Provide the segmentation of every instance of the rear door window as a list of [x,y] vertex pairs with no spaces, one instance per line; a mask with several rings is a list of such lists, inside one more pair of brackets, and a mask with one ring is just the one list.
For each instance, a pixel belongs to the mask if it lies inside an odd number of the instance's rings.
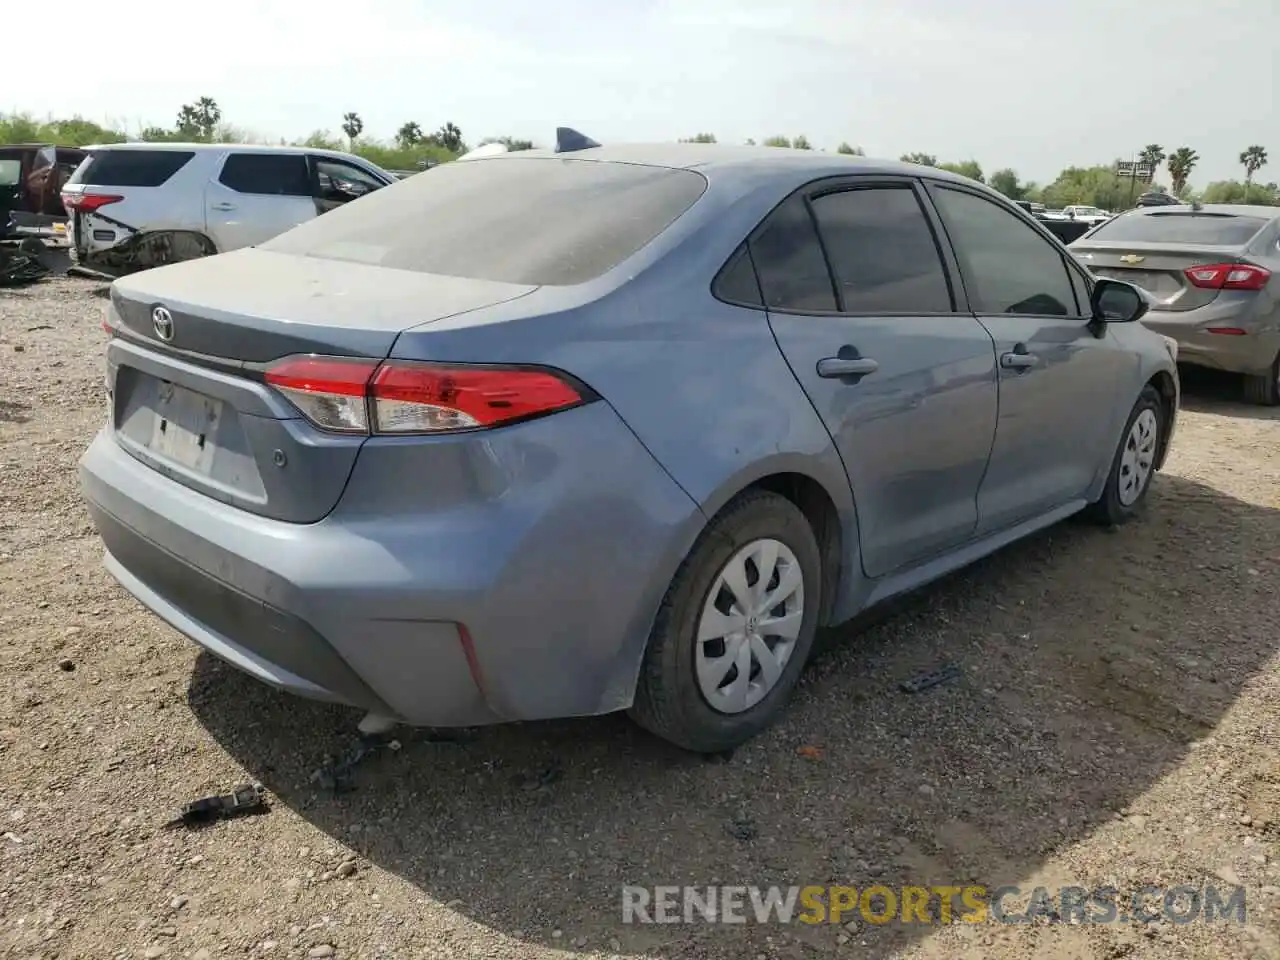
[[1266,219],[1235,214],[1179,211],[1173,212],[1135,213],[1112,220],[1098,228],[1089,237],[1089,241],[1143,242],[1237,246],[1247,244],[1267,223]]
[[310,197],[312,193],[310,177],[305,156],[300,154],[256,153],[233,153],[227,156],[218,179],[223,185],[239,193],[257,195]]
[[901,186],[860,188],[822,195],[813,200],[813,209],[835,278],[840,310],[846,313],[886,314],[891,313],[923,314],[952,312],[953,306],[947,278],[933,232],[913,188],[908,183]]
[[607,272],[651,242],[697,201],[706,190],[706,178],[693,171],[648,165],[569,159],[514,156],[447,163],[384,188],[304,224],[262,245],[259,249],[429,273],[533,285],[570,285],[586,282]]
[[803,195],[796,194],[779,206],[751,238],[750,247],[766,306],[772,309],[799,312],[836,312],[837,304],[832,281],[814,222]]
[[73,176],[71,182],[101,186],[124,187],[158,187],[165,183],[194,157],[193,151],[128,149],[124,150],[103,150],[90,153]]

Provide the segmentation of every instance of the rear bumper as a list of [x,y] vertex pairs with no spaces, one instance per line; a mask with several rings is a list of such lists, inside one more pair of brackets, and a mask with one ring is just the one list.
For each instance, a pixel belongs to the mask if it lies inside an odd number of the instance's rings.
[[[81,460],[81,482],[89,510],[106,546],[106,568],[145,606],[208,651],[267,684],[302,696],[344,703],[424,726],[455,726],[597,714],[629,707],[645,641],[668,581],[702,523],[701,513],[603,402],[477,439],[494,472],[520,481],[505,490],[482,489],[486,476],[462,477],[480,486],[467,506],[444,512],[373,511],[377,499],[401,506],[409,497],[388,493],[377,452],[359,459],[342,505],[319,524],[291,524],[247,514],[168,480],[131,457],[106,429],[95,439]],[[446,475],[429,479],[439,486],[453,482]],[[392,477],[402,490],[412,482]]]
[[[1213,305],[1193,312],[1196,319],[1191,322],[1182,315],[1151,311],[1141,320],[1147,328],[1176,340],[1178,347],[1178,361],[1233,373],[1260,374],[1267,372],[1280,352],[1280,327],[1269,325],[1223,312],[1221,316],[1207,316]],[[1208,333],[1207,327],[1236,327],[1250,332],[1243,335]]]

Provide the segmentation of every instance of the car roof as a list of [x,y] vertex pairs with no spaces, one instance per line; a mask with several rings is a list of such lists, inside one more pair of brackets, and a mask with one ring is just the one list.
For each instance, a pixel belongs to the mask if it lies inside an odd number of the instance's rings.
[[923,176],[960,183],[972,183],[968,179],[941,169],[902,161],[885,160],[811,150],[762,146],[689,143],[657,143],[653,144],[619,144],[562,153],[546,150],[517,151],[465,161],[469,163],[511,162],[525,159],[550,158],[625,163],[693,170],[717,179],[773,174],[783,178],[793,178],[798,184],[823,177],[856,174],[880,174]]
[[338,158],[347,158],[354,155],[341,151],[301,146],[227,143],[129,141],[122,143],[110,143],[96,144],[82,148],[88,151],[129,150],[201,152],[208,152],[233,150],[237,152],[256,153],[305,153]]
[[1225,204],[1203,204],[1195,205],[1178,203],[1136,208],[1130,212],[1146,216],[1183,212],[1188,213],[1204,213],[1253,217],[1266,220],[1280,218],[1280,208],[1263,205]]

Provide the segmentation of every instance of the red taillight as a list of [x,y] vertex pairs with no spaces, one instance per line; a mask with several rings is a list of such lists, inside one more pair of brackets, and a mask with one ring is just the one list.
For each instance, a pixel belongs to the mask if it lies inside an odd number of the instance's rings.
[[1244,336],[1249,335],[1247,331],[1243,329],[1235,327],[1212,327],[1206,329],[1206,332],[1212,334],[1236,336]]
[[309,420],[323,429],[347,433],[428,434],[494,427],[576,406],[588,400],[581,390],[560,374],[543,368],[440,364],[402,361],[383,362],[312,356],[286,358],[271,367],[264,376],[267,382],[281,391]]
[[1192,285],[1202,289],[1227,290],[1263,290],[1271,276],[1270,271],[1256,265],[1227,263],[1198,265],[1184,269],[1184,274]]
[[76,212],[91,213],[106,205],[122,201],[125,197],[117,195],[78,193],[63,193],[61,197],[65,208],[72,213]]
[[271,367],[265,374],[266,382],[277,388],[313,423],[326,430],[348,433],[369,433],[369,415],[366,400],[368,384],[380,361],[303,356],[286,358]]

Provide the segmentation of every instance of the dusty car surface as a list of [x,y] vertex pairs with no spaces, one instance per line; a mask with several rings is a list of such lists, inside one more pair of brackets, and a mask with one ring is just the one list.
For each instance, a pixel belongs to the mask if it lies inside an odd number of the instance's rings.
[[83,264],[115,275],[193,259],[260,243],[304,222],[397,181],[394,176],[359,157],[335,151],[308,148],[235,144],[131,143],[93,146],[63,189],[61,198],[72,215],[73,255]]
[[1242,375],[1246,400],[1263,405],[1280,405],[1280,289],[1275,275],[1280,271],[1280,210],[1274,207],[1228,204],[1176,205],[1139,208],[1099,227],[1070,246],[1071,250],[1097,275],[1127,280],[1146,290],[1155,302],[1143,321],[1150,328],[1177,341],[1180,361]]
[[113,575],[146,606],[208,650],[271,685],[412,724],[448,727],[627,710],[647,728],[693,751],[723,751],[762,731],[786,704],[821,625],[838,622],[1082,510],[1113,524],[1135,515],[1168,449],[1180,397],[1171,344],[1139,323],[1148,301],[1130,284],[1091,277],[1041,225],[985,186],[919,165],[775,149],[683,144],[521,152],[457,163],[403,181],[253,248],[134,275],[113,284],[108,315],[109,421],[81,459],[81,482]]
[[86,155],[82,149],[48,144],[0,145],[0,240],[7,232],[20,237],[65,236],[67,213],[60,196],[60,190]]

